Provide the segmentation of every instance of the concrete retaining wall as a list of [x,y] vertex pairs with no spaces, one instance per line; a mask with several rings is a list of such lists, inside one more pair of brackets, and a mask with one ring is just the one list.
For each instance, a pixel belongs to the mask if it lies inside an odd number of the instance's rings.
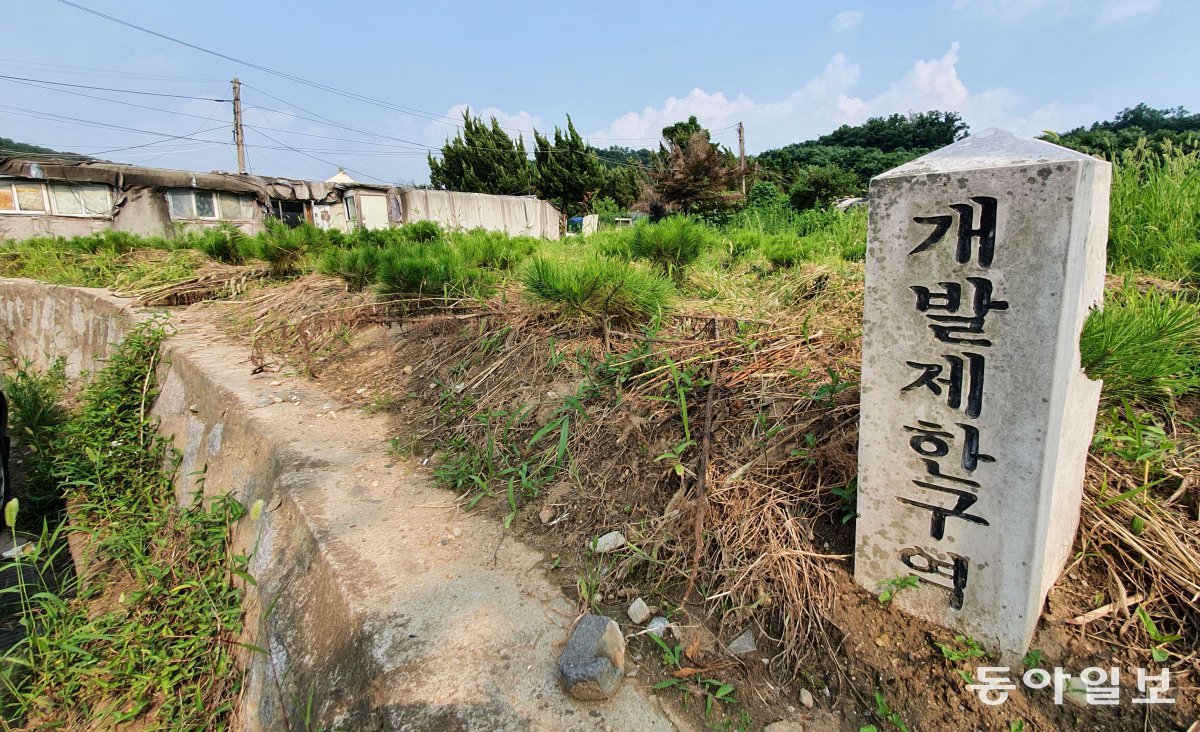
[[[159,396],[153,412],[182,455],[176,486],[179,500],[230,493],[248,507],[262,499],[264,507],[257,523],[243,518],[234,534],[237,548],[252,554],[249,570],[258,583],[246,589],[247,641],[270,651],[248,654],[248,671],[234,729],[421,730],[669,730],[674,728],[650,695],[628,683],[611,702],[586,704],[571,701],[557,688],[555,661],[577,610],[543,572],[544,557],[511,538],[494,520],[457,513],[448,494],[433,487],[420,466],[384,454],[390,430],[385,418],[347,410],[305,380],[252,372],[245,349],[210,329],[199,316],[176,312],[171,323],[179,331],[164,344]],[[148,316],[105,292],[0,279],[0,332],[17,356],[64,355],[73,374],[96,369],[134,320]],[[303,723],[311,706],[310,728]]]

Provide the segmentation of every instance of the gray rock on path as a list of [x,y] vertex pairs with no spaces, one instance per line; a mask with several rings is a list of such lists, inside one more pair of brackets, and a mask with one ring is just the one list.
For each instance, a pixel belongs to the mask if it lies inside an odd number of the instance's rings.
[[612,531],[596,539],[592,547],[593,552],[597,554],[612,552],[626,545],[627,541],[625,536],[620,531]]
[[651,610],[640,596],[632,602],[627,611],[629,618],[635,623],[639,625],[644,624],[651,616]]
[[651,620],[647,627],[650,634],[662,638],[667,630],[667,629],[671,628],[671,623],[666,617],[658,616]]
[[564,690],[574,698],[584,700],[599,700],[609,698],[617,692],[625,676],[625,641],[616,621],[604,616],[589,614],[582,617],[576,625],[559,660],[559,678]]
[[748,628],[731,641],[728,647],[728,651],[732,654],[737,655],[743,655],[757,651],[753,630],[752,628]]

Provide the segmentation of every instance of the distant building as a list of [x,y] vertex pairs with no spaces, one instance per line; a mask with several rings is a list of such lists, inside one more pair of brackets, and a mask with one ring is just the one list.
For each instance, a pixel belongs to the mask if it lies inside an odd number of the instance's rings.
[[146,235],[170,236],[180,228],[232,225],[250,234],[264,230],[266,218],[275,218],[292,227],[306,222],[320,228],[350,231],[358,227],[373,229],[422,220],[432,220],[450,229],[482,228],[551,239],[559,238],[559,213],[551,203],[534,198],[412,189],[356,182],[342,170],[327,181],[319,182],[220,172],[203,173],[153,168],[104,162],[54,160],[37,161],[19,156],[0,157],[0,239],[23,239],[38,236],[78,236],[106,229]]

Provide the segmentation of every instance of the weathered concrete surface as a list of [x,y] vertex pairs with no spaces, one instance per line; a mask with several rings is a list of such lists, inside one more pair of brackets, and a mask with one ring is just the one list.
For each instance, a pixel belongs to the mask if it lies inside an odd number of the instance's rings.
[[1034,631],[1045,597],[1067,559],[1078,523],[1084,471],[1101,386],[1080,370],[1079,336],[1088,312],[1102,303],[1111,169],[1109,163],[1050,144],[988,129],[873,179],[866,274],[855,579],[869,589],[903,575],[920,578],[921,587],[895,595],[899,608],[971,636],[1010,660],[1020,660]]
[[135,313],[127,300],[115,297],[105,290],[49,285],[29,280],[0,278],[0,341],[17,356],[30,359],[38,366],[44,368],[52,358],[61,357],[65,360],[67,375],[75,379],[82,373],[96,371],[108,355],[110,344],[121,341],[132,323],[141,318],[148,317],[147,313]]
[[[250,570],[259,584],[248,592],[249,641],[271,652],[252,655],[239,720],[245,730],[283,730],[283,714],[297,730],[311,697],[314,727],[335,730],[669,730],[675,728],[645,688],[628,682],[611,701],[586,703],[571,700],[558,688],[556,664],[576,611],[542,572],[543,556],[510,538],[494,520],[455,511],[450,495],[435,488],[417,466],[385,456],[388,434],[383,417],[323,408],[331,399],[303,380],[252,374],[245,350],[214,334],[199,315],[178,314],[172,322],[180,331],[165,344],[161,394],[154,411],[184,456],[178,478],[180,495],[232,493],[247,506],[262,498],[265,506],[257,524],[243,518],[235,541],[253,552]],[[80,364],[94,364],[106,350],[99,333],[123,334],[122,302],[96,293],[9,280],[0,282],[1,324],[19,353],[45,343],[60,344]],[[42,299],[38,313],[56,312],[55,318],[16,322]],[[42,322],[64,332],[53,338],[40,330]],[[75,302],[85,311],[81,320],[69,317]]]

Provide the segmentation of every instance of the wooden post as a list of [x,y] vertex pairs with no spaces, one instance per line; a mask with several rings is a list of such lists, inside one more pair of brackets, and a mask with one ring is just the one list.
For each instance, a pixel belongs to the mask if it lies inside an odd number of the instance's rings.
[[739,162],[741,181],[741,191],[744,197],[747,193],[746,186],[746,169],[745,150],[744,127],[743,123],[739,121],[737,127],[739,143]]
[[239,79],[235,77],[232,81],[233,95],[233,114],[234,134],[237,154],[238,174],[246,174],[245,153],[245,143],[242,119],[242,113],[240,91],[240,83]]

